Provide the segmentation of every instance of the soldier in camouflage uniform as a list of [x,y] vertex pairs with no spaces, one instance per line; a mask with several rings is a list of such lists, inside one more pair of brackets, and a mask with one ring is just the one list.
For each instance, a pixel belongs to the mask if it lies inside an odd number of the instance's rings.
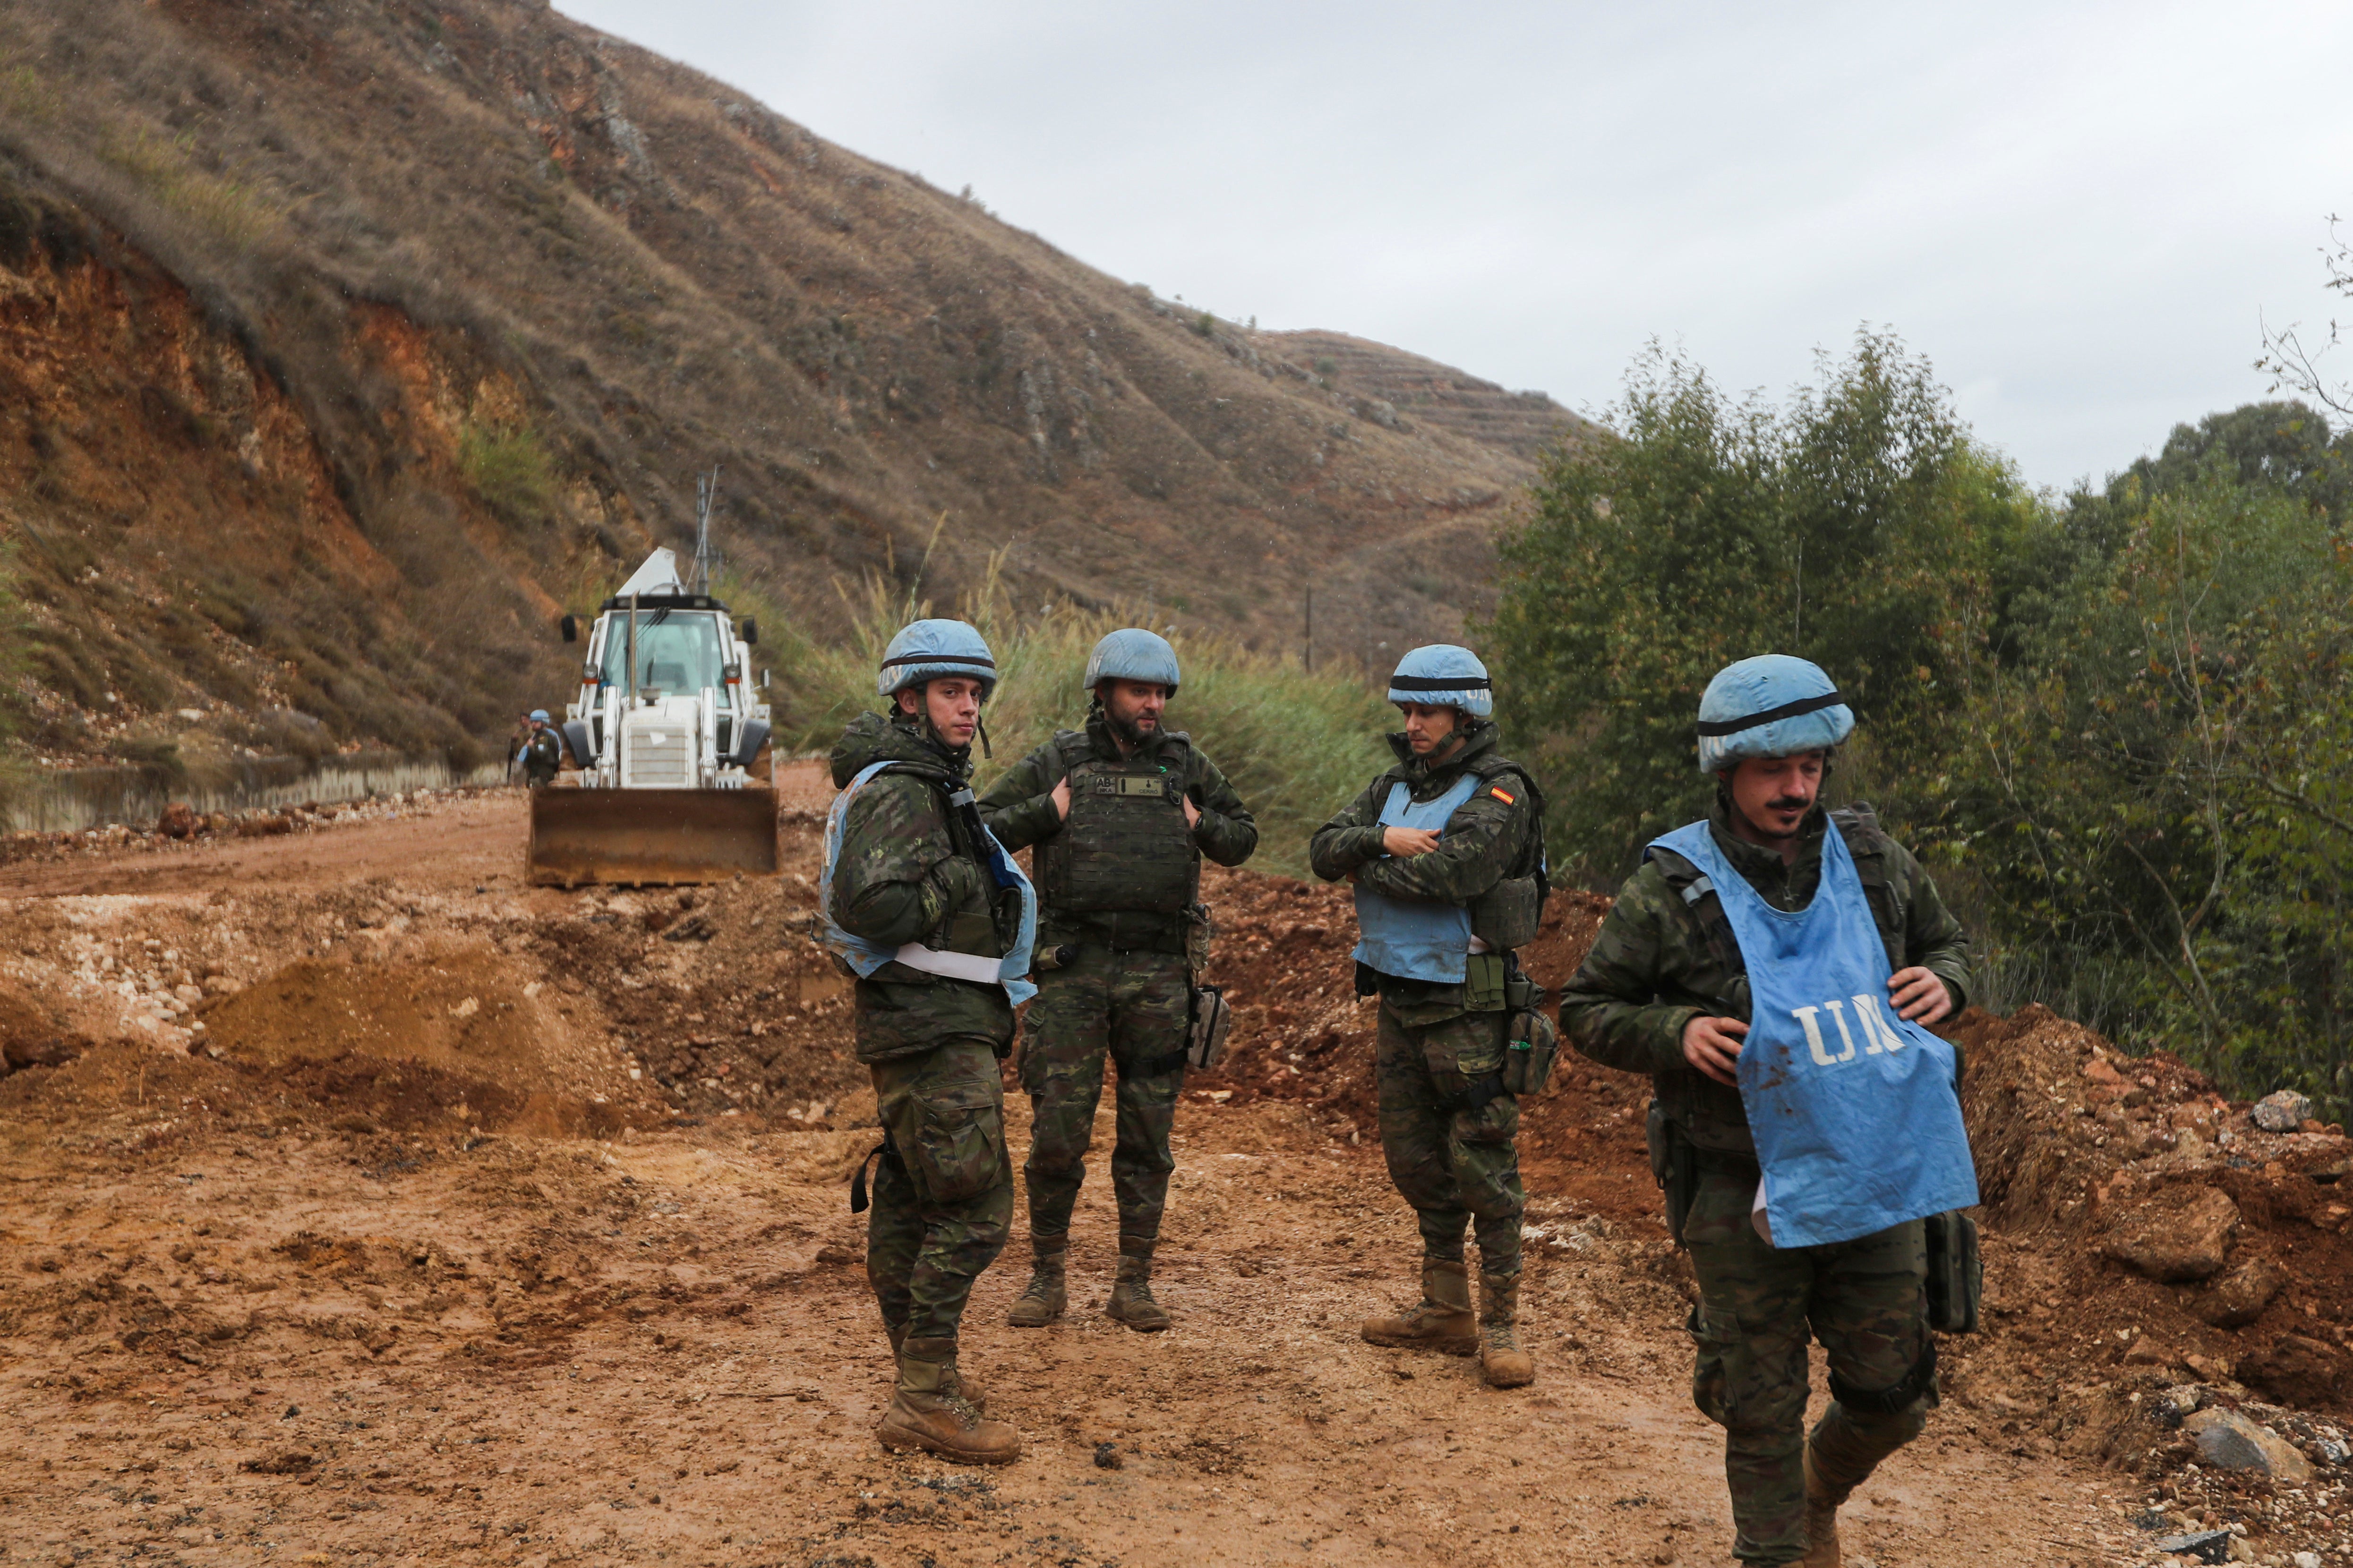
[[1032,845],[1040,900],[1039,952],[1057,961],[1039,974],[1039,994],[1029,1016],[1019,1078],[1033,1104],[1032,1145],[1024,1167],[1034,1259],[1033,1276],[1008,1316],[1014,1326],[1044,1326],[1066,1310],[1068,1234],[1108,1062],[1116,1068],[1116,1142],[1111,1166],[1119,1215],[1119,1268],[1106,1313],[1139,1331],[1165,1330],[1171,1321],[1150,1289],[1150,1268],[1174,1162],[1169,1142],[1184,1068],[1198,958],[1205,951],[1206,912],[1197,902],[1201,856],[1232,867],[1249,858],[1259,837],[1252,818],[1218,768],[1182,734],[1165,731],[1161,716],[1180,679],[1174,648],[1151,631],[1129,627],[1105,636],[1092,652],[1084,679],[1095,700],[1082,731],[1062,731],[1002,775],[979,802],[984,820],[1009,849]]
[[[1835,1510],[1883,1458],[1919,1433],[1936,1399],[1934,1344],[1926,1319],[1924,1226],[1916,1220],[1842,1243],[1778,1249],[1761,1237],[1750,1216],[1761,1173],[1734,1069],[1751,1012],[1748,970],[1715,893],[1688,859],[1657,847],[1621,890],[1561,1005],[1561,1032],[1588,1058],[1613,1068],[1652,1074],[1654,1156],[1669,1188],[1669,1225],[1690,1252],[1703,1299],[1692,1320],[1697,1354],[1694,1393],[1700,1411],[1725,1428],[1726,1469],[1742,1563],[1831,1568],[1839,1562]],[[1768,905],[1787,912],[1807,908],[1820,885],[1825,832],[1836,829],[1850,849],[1893,974],[1887,985],[1902,1016],[1929,1025],[1964,1005],[1969,957],[1966,936],[1918,861],[1882,830],[1867,805],[1826,812],[1817,802],[1831,750],[1852,731],[1852,715],[1815,666],[1770,657],[1731,667],[1709,689],[1752,666],[1799,667],[1791,704],[1811,710],[1761,722],[1778,704],[1723,715],[1703,703],[1702,764],[1719,780],[1709,824],[1714,845]],[[1810,1330],[1828,1354],[1834,1400],[1809,1438],[1804,1429]]]
[[[1488,671],[1467,648],[1435,644],[1406,654],[1388,691],[1405,715],[1405,731],[1388,737],[1398,762],[1313,837],[1310,861],[1318,877],[1354,881],[1362,939],[1356,952],[1358,993],[1380,995],[1376,1060],[1382,1148],[1395,1185],[1418,1213],[1424,1248],[1421,1302],[1402,1314],[1368,1320],[1361,1332],[1369,1342],[1479,1354],[1485,1380],[1500,1387],[1533,1382],[1533,1359],[1517,1344],[1515,1326],[1524,1196],[1516,1159],[1517,1100],[1501,1087],[1511,1005],[1533,1005],[1533,988],[1519,977],[1514,948],[1534,939],[1544,897],[1541,796],[1525,769],[1499,755]],[[1465,1226],[1474,1229],[1481,1254],[1482,1310],[1472,1313],[1465,1253]]]
[[528,786],[536,789],[552,783],[560,770],[563,752],[561,740],[545,710],[535,710],[530,716],[530,731],[522,752],[522,759]]
[[1030,987],[1003,981],[1007,955],[1022,952],[1014,973],[1026,969],[1027,886],[993,867],[1012,865],[985,834],[966,784],[980,705],[996,682],[995,666],[978,633],[960,621],[917,621],[891,641],[878,685],[894,710],[853,720],[830,754],[832,777],[841,790],[828,825],[825,888],[826,941],[856,975],[854,1049],[871,1072],[885,1135],[870,1221],[868,1271],[898,1363],[898,1387],[877,1434],[886,1447],[923,1449],[959,1462],[1005,1463],[1019,1456],[1020,1439],[1010,1424],[984,1418],[979,1397],[956,1369],[959,1321],[976,1279],[1002,1251],[1012,1208],[1012,1172],[1004,1132],[1000,1063],[1015,1037],[1014,1005]]

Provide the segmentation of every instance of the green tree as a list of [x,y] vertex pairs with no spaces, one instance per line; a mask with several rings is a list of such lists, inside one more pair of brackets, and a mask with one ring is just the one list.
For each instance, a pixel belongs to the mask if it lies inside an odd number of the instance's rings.
[[1964,720],[1972,743],[1957,761],[1951,820],[2010,972],[1999,987],[2016,1000],[2039,999],[2137,1046],[2171,1045],[2244,1093],[2293,1083],[2342,1103],[2348,1018],[2346,873],[2353,859],[2353,700],[2347,696],[2353,574],[2340,543],[2292,485],[2243,482],[2232,454],[2217,447],[2193,479],[2176,479],[2129,519],[2113,552],[2089,558],[2050,595],[2050,615],[2015,639],[2014,658],[1980,662]]
[[1651,835],[1704,811],[1711,787],[1694,769],[1693,714],[1708,678],[1725,664],[1758,652],[1789,652],[1816,660],[1851,694],[1863,730],[1862,770],[1898,820],[1932,818],[1956,735],[1947,720],[1961,700],[1960,665],[1976,656],[1997,623],[1995,566],[2048,527],[2039,505],[2003,462],[1971,437],[1926,364],[1890,336],[1862,332],[1845,359],[1821,361],[1817,380],[1779,408],[1757,396],[1733,402],[1697,366],[1655,347],[1636,364],[1609,424],[1619,437],[1553,454],[1533,491],[1530,521],[1504,539],[1498,610],[1484,633],[1504,668],[1504,716],[1560,773],[1551,841],[1562,875],[1605,886],[1624,874]]

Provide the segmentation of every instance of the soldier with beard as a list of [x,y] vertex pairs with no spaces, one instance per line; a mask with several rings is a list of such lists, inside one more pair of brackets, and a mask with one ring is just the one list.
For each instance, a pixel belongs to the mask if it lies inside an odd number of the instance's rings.
[[1094,700],[1083,731],[1062,731],[1007,772],[980,800],[983,819],[1009,849],[1031,845],[1041,908],[1039,922],[1039,995],[1029,1015],[1019,1078],[1034,1106],[1031,1149],[1024,1168],[1034,1258],[1033,1277],[1008,1315],[1014,1326],[1043,1327],[1066,1310],[1069,1231],[1108,1062],[1116,1068],[1116,1142],[1111,1167],[1119,1215],[1119,1264],[1106,1314],[1139,1331],[1166,1330],[1171,1319],[1150,1289],[1150,1271],[1174,1162],[1170,1144],[1199,966],[1206,956],[1207,912],[1198,902],[1200,857],[1231,867],[1245,861],[1258,844],[1255,822],[1218,768],[1182,734],[1163,728],[1164,709],[1179,686],[1175,649],[1152,631],[1126,627],[1101,639],[1083,677]]
[[[854,1048],[871,1072],[884,1133],[869,1232],[868,1273],[897,1360],[898,1387],[877,1433],[886,1448],[920,1448],[959,1462],[1006,1463],[1019,1456],[1020,1438],[1009,1423],[984,1418],[982,1399],[956,1366],[959,1321],[976,1279],[1003,1248],[1012,1205],[1012,1172],[1004,1133],[999,1062],[1013,1047],[1016,1006],[1035,992],[1027,981],[1036,904],[1026,879],[981,823],[967,782],[981,707],[997,681],[994,658],[976,628],[956,620],[917,620],[888,644],[877,685],[892,711],[852,720],[830,756],[839,794],[829,814],[822,884],[823,940],[855,976]],[[864,1204],[862,1167],[851,1208]]]
[[[1904,1025],[1933,1026],[1966,1004],[1968,940],[1918,860],[1883,831],[1868,805],[1826,811],[1819,797],[1835,749],[1853,730],[1854,714],[1824,670],[1802,659],[1768,654],[1727,666],[1707,686],[1698,712],[1698,763],[1718,786],[1708,818],[1654,842],[1620,892],[1561,1004],[1562,1031],[1585,1056],[1612,1068],[1651,1073],[1653,1162],[1667,1187],[1669,1230],[1690,1253],[1701,1299],[1689,1325],[1695,1341],[1694,1403],[1725,1431],[1725,1456],[1740,1562],[1763,1567],[1838,1568],[1837,1509],[1880,1462],[1920,1433],[1937,1397],[1923,1220],[1863,1219],[1818,1245],[1787,1233],[1782,1211],[1759,1230],[1761,1186],[1790,1127],[1817,1130],[1786,1097],[1818,1078],[1863,1078],[1886,1134],[1911,1154],[1932,1144],[1940,1110],[1949,1142],[1960,1121],[1949,1087],[1894,1078],[1897,1062],[1924,1076],[1941,1047],[1932,1037],[1873,1025],[1883,1004]],[[1803,1022],[1837,1038],[1859,1031],[1869,1048],[1809,1048],[1774,996],[1811,950],[1804,929],[1818,919],[1843,923],[1883,981],[1839,984],[1823,1025],[1806,1005]],[[1808,1435],[1809,1340],[1824,1347],[1832,1402]],[[1774,940],[1746,946],[1734,915],[1769,926]],[[1871,1183],[1855,1181],[1838,1203],[1862,1210]],[[1894,1188],[1899,1160],[1873,1165],[1880,1187]],[[1924,1100],[1894,1100],[1899,1082]]]

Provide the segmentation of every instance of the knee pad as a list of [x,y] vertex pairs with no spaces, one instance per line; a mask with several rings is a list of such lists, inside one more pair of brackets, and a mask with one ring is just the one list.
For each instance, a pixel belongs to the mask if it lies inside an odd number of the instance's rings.
[[1833,1371],[1829,1379],[1831,1396],[1852,1415],[1871,1425],[1905,1415],[1925,1400],[1928,1407],[1939,1403],[1936,1376],[1937,1364],[1936,1347],[1932,1334],[1927,1336],[1921,1354],[1908,1373],[1892,1387],[1875,1391],[1859,1389]]

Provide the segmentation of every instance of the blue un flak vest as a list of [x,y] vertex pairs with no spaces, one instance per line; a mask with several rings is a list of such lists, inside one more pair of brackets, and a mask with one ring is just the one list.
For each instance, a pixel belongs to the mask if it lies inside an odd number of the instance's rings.
[[1762,1170],[1773,1245],[1784,1248],[1843,1241],[1979,1202],[1955,1082],[1956,1058],[1952,1046],[1895,1014],[1886,984],[1892,971],[1844,837],[1833,824],[1824,831],[1819,889],[1806,910],[1777,910],[1726,861],[1704,820],[1676,830],[1652,844],[1683,856],[1707,878],[1720,900],[1747,968],[1752,997],[1751,1026],[1737,1059],[1737,1081]]
[[[1393,899],[1357,886],[1354,895],[1361,938],[1352,957],[1380,973],[1429,982],[1461,984],[1466,979],[1466,962],[1472,938],[1472,919],[1467,908],[1432,901]],[[1442,831],[1453,813],[1482,785],[1481,777],[1466,772],[1446,793],[1426,803],[1415,803],[1405,782],[1395,783],[1379,816],[1377,824]]]
[[[821,941],[864,978],[892,961],[942,976],[1003,985],[1010,1004],[1017,1007],[1035,995],[1037,988],[1027,977],[1036,938],[1038,902],[1031,882],[984,824],[980,829],[988,867],[999,888],[1018,887],[1022,910],[1016,942],[1011,953],[994,961],[976,955],[938,952],[915,942],[893,949],[855,935],[838,924],[833,914],[834,875],[849,805],[856,794],[875,776],[900,764],[886,761],[865,767],[839,793],[828,812],[820,882]],[[950,795],[950,805],[957,808],[972,803],[969,789],[959,789]]]

